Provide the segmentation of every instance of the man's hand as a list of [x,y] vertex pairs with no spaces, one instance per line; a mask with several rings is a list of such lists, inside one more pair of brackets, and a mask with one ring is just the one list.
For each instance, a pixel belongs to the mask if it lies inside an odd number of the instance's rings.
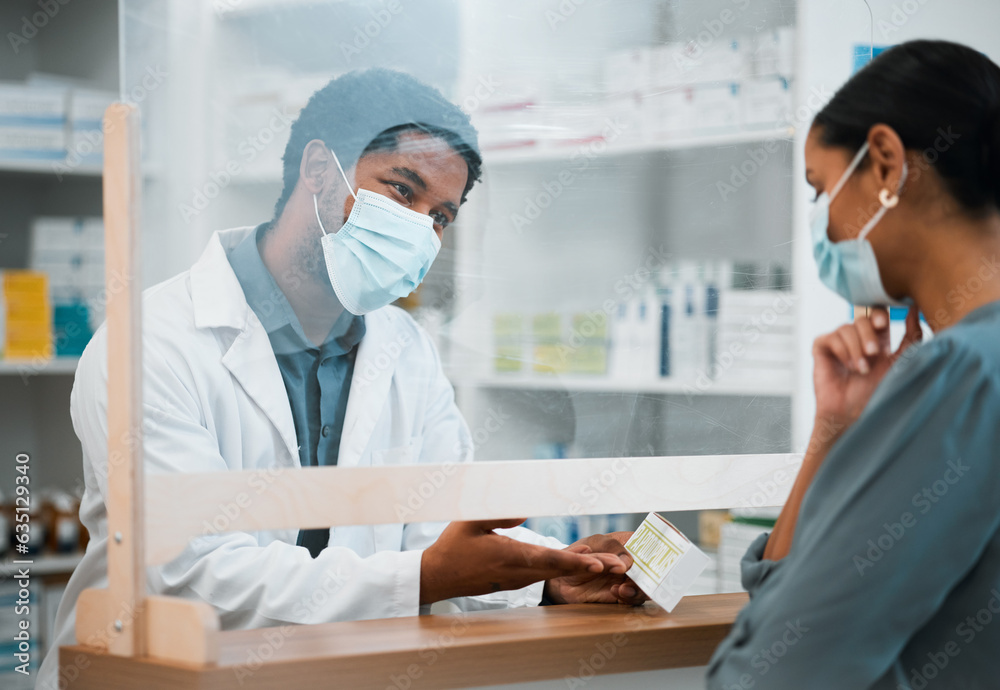
[[918,313],[914,308],[909,311],[906,322],[906,334],[898,350],[894,353],[890,352],[889,335],[889,318],[886,309],[873,309],[870,316],[859,315],[853,324],[847,324],[815,341],[813,351],[815,364],[814,379],[817,407],[817,423],[831,429],[845,430],[858,419],[875,390],[892,365],[908,347],[922,339]]
[[595,535],[582,539],[567,547],[565,551],[577,553],[593,554],[599,557],[613,556],[620,561],[620,565],[606,561],[606,565],[611,565],[603,572],[592,572],[576,575],[571,575],[550,579],[546,584],[545,592],[549,599],[556,603],[602,603],[638,605],[645,601],[646,597],[633,582],[626,577],[625,573],[632,565],[632,558],[623,545],[631,536],[632,532],[617,532],[606,535]]
[[593,577],[604,573],[606,568],[618,568],[622,574],[627,568],[618,557],[607,553],[599,554],[584,553],[579,550],[558,550],[525,543],[494,533],[495,529],[512,528],[523,523],[524,519],[458,522],[449,524],[435,543],[423,552],[421,564],[420,603],[427,604],[454,597],[479,595],[499,591],[518,589],[539,581],[566,576]]

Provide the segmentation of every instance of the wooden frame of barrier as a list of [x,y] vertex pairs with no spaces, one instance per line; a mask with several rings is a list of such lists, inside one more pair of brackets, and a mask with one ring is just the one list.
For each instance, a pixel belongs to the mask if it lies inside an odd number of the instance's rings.
[[[303,468],[144,477],[141,435],[142,422],[141,295],[139,236],[139,114],[133,105],[113,104],[106,112],[104,203],[107,279],[125,278],[125,289],[108,292],[108,588],[84,590],[77,603],[76,630],[78,644],[60,649],[60,672],[74,678],[73,689],[129,687],[164,688],[286,687],[289,669],[313,684],[337,674],[347,687],[385,687],[386,668],[406,672],[433,636],[459,620],[475,631],[464,635],[428,686],[411,677],[412,687],[462,687],[473,683],[472,667],[487,674],[482,685],[571,675],[582,650],[628,633],[632,646],[594,672],[609,673],[703,664],[746,600],[744,595],[689,597],[671,614],[646,606],[636,627],[636,611],[621,607],[557,607],[458,617],[443,616],[296,626],[275,649],[275,629],[221,631],[217,612],[205,602],[146,594],[145,567],[169,562],[192,539],[207,532],[562,515],[575,515],[782,505],[802,461],[797,455],[664,457],[513,461],[375,468]],[[273,654],[244,678],[239,673],[248,652],[269,644]],[[515,478],[523,489],[515,495],[499,495],[490,488],[502,478]],[[216,524],[220,508],[242,495],[253,497],[237,501],[221,527]],[[412,488],[431,481],[435,489],[413,502]],[[675,651],[668,660],[649,653],[665,646]],[[510,665],[510,658],[536,661]],[[252,490],[264,479],[267,491]],[[364,675],[377,668],[377,680]]]

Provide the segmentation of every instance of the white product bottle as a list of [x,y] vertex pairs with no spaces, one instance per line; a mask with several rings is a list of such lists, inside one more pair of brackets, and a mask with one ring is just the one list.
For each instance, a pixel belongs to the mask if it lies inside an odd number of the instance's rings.
[[672,330],[675,337],[672,349],[674,361],[676,365],[676,379],[686,381],[693,379],[696,375],[698,364],[697,302],[697,269],[692,261],[682,261],[680,268],[680,274],[674,301],[676,308],[674,322],[675,326]]
[[658,321],[659,325],[658,342],[658,353],[657,370],[661,378],[669,378],[673,375],[675,365],[671,348],[673,340],[671,333],[673,327],[674,313],[673,297],[675,288],[670,284],[665,285],[661,284],[657,289],[658,303]]
[[697,262],[695,266],[695,277],[693,302],[694,310],[693,318],[694,334],[694,352],[692,358],[695,378],[701,378],[707,375],[710,364],[710,347],[709,326],[707,314],[707,293],[706,266],[704,262]]
[[673,348],[675,344],[675,336],[674,332],[677,309],[675,298],[677,291],[676,271],[673,264],[668,264],[662,268],[659,274],[657,292],[659,330],[658,335],[658,357],[657,368],[660,378],[673,378],[676,373],[676,362]]
[[721,272],[718,263],[712,261],[706,265],[704,288],[705,301],[704,307],[705,344],[706,350],[705,355],[706,361],[705,372],[707,377],[711,378],[717,362],[718,354],[718,320],[720,293],[719,276]]
[[616,381],[627,381],[631,376],[630,368],[632,359],[631,355],[633,322],[632,318],[633,310],[633,305],[628,302],[619,302],[611,316],[610,331],[610,346],[611,354],[610,358],[609,377]]
[[638,347],[635,358],[637,369],[635,378],[640,382],[647,382],[658,377],[660,352],[659,339],[660,326],[659,309],[659,301],[654,287],[648,286],[639,302],[639,309],[637,319],[637,341]]

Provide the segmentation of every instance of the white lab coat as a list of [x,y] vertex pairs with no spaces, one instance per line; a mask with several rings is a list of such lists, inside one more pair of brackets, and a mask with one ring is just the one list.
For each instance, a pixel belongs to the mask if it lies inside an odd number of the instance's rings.
[[[226,255],[253,229],[242,228],[215,233],[197,263],[189,270],[144,292],[144,453],[147,472],[202,472],[300,466],[290,405],[267,334],[248,304]],[[164,566],[147,568],[149,592],[206,601],[214,606],[225,629],[418,615],[419,607],[419,570],[422,551],[437,538],[444,524],[416,524],[332,528],[329,547],[314,560],[305,548],[295,546],[297,529],[226,533],[195,539],[179,557]],[[344,467],[471,461],[473,446],[469,430],[454,402],[453,389],[442,373],[439,357],[427,334],[402,310],[390,306],[366,315],[366,333],[358,349],[337,464]],[[85,486],[80,517],[92,536],[85,555],[70,580],[56,617],[56,637],[41,669],[37,688],[56,688],[57,646],[74,643],[75,602],[82,589],[106,586],[107,331],[100,327],[80,360],[71,397],[72,421],[83,446]],[[541,598],[542,582],[520,590],[454,600],[464,610],[536,605]],[[520,540],[560,548],[564,545],[520,527],[503,532]]]

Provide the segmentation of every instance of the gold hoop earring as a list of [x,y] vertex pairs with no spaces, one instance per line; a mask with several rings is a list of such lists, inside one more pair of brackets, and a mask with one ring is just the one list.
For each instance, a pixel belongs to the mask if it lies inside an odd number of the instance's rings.
[[882,206],[890,209],[898,206],[899,198],[897,194],[892,194],[890,197],[890,192],[888,188],[883,188],[879,194],[879,200]]

